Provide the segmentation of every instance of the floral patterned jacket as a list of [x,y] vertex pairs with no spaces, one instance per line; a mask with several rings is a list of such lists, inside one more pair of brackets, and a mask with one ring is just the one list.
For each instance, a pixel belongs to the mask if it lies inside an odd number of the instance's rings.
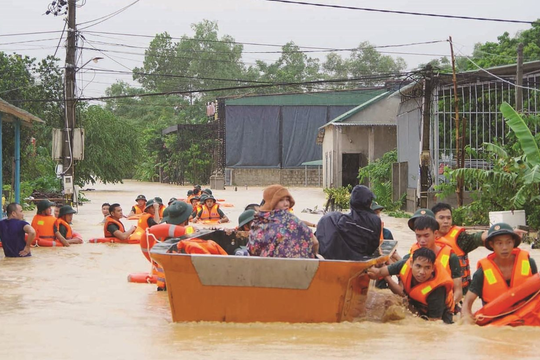
[[274,211],[259,212],[255,215],[249,235],[248,249],[251,255],[265,257],[300,258],[314,258],[313,250],[312,231],[299,219],[293,214],[286,210],[272,210]]

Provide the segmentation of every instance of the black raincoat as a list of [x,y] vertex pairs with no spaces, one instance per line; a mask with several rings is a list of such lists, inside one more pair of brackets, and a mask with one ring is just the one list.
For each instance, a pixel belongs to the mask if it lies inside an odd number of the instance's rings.
[[381,220],[370,208],[374,195],[368,187],[361,185],[356,185],[351,194],[350,203],[351,212],[348,214],[343,214],[338,212],[334,212],[324,215],[317,224],[316,236],[320,245],[319,252],[325,259],[348,260],[362,260],[364,257],[372,255],[377,249],[379,245],[381,230]]

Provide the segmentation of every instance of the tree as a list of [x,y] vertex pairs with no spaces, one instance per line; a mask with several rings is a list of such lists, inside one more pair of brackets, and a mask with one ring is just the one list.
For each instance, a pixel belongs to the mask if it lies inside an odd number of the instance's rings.
[[338,54],[333,52],[327,55],[326,61],[323,64],[323,68],[326,72],[327,78],[361,78],[380,74],[383,76],[378,79],[367,79],[359,81],[355,81],[344,85],[337,85],[341,88],[352,88],[362,86],[370,86],[384,84],[385,80],[394,76],[387,74],[397,74],[406,68],[406,62],[400,57],[394,59],[390,56],[379,53],[374,46],[367,42],[361,42],[358,47],[353,50],[348,58],[344,59]]
[[[508,32],[505,32],[497,38],[498,42],[487,42],[483,44],[479,43],[475,45],[472,56],[472,60],[481,67],[484,68],[515,63],[517,46],[520,42],[524,44],[524,50],[523,52],[525,61],[531,61],[540,58],[540,19],[533,23],[531,28],[517,33],[515,36],[511,37]],[[470,60],[467,65],[467,69],[478,69]]]
[[130,178],[133,174],[135,166],[140,158],[140,133],[137,128],[132,126],[124,120],[117,119],[112,113],[95,104],[82,109],[80,113],[80,122],[85,131],[85,159],[77,163],[75,175],[79,184],[87,182],[94,183],[98,180],[108,183],[120,182],[125,178]]
[[[257,59],[255,68],[259,73],[259,80],[271,83],[300,83],[310,81],[318,80],[322,79],[322,75],[319,71],[320,67],[318,59],[311,58],[301,51],[299,47],[293,42],[289,42],[282,47],[280,57],[275,63],[268,64]],[[265,93],[276,92],[276,87],[257,90],[258,93]],[[311,90],[312,86],[295,86],[294,90]],[[282,89],[277,91],[284,91]]]

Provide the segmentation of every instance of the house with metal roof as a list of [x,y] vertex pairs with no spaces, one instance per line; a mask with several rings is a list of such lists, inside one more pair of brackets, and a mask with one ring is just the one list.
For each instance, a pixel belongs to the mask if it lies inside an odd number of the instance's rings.
[[[350,120],[355,121],[354,112],[342,117],[360,106],[363,113],[362,105],[367,108],[387,97],[390,92],[384,87],[371,87],[352,90],[264,95],[219,99],[218,112],[224,119],[224,148],[225,158],[224,165],[225,183],[229,185],[256,185],[263,186],[275,183],[291,186],[322,186],[320,166],[314,165],[313,161],[324,161],[322,142],[316,142],[321,127],[329,123],[346,123]],[[372,123],[380,116],[370,115]],[[366,158],[373,157],[366,151]],[[331,128],[340,127],[342,125],[332,125]]]
[[[501,103],[508,102],[511,106],[516,106],[516,95],[521,99],[523,114],[540,115],[540,61],[532,61],[523,64],[521,76],[522,85],[517,85],[517,65],[513,64],[457,73],[455,86],[451,74],[439,73],[427,69],[425,78],[402,88],[399,93],[402,99],[397,116],[397,142],[398,162],[395,167],[403,175],[393,177],[394,200],[398,200],[406,193],[406,211],[413,212],[419,207],[431,207],[440,200],[457,206],[458,200],[456,195],[443,199],[438,197],[437,186],[447,182],[444,173],[445,168],[472,168],[487,169],[491,166],[490,161],[485,159],[483,143],[494,143],[504,144],[509,140],[505,137],[510,131],[500,110]],[[464,190],[462,200],[465,204],[470,201],[470,193]],[[456,122],[456,98],[457,100],[457,111],[459,122]]]
[[[13,122],[14,126],[14,134],[15,138],[14,145],[15,145],[14,152],[14,165],[13,180],[14,201],[20,204],[20,166],[21,160],[20,149],[21,125],[27,126],[31,127],[33,123],[44,123],[44,121],[22,109],[19,108],[1,99],[0,100],[0,165],[2,162],[3,153],[2,134],[2,124],[5,122]],[[0,189],[3,189],[3,184],[2,171],[0,171]]]
[[396,117],[401,99],[394,91],[389,89],[374,96],[318,128],[317,143],[322,145],[323,165],[323,187],[338,187],[358,184],[358,169],[381,157],[387,152],[395,149],[397,144],[396,131]]

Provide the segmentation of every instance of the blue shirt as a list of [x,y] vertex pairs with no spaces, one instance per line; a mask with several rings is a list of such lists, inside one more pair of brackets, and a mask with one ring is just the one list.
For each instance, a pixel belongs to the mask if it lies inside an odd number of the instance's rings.
[[15,219],[7,219],[0,221],[0,238],[2,242],[4,253],[6,257],[20,257],[19,252],[25,248],[26,244],[24,226],[29,225],[26,221]]

